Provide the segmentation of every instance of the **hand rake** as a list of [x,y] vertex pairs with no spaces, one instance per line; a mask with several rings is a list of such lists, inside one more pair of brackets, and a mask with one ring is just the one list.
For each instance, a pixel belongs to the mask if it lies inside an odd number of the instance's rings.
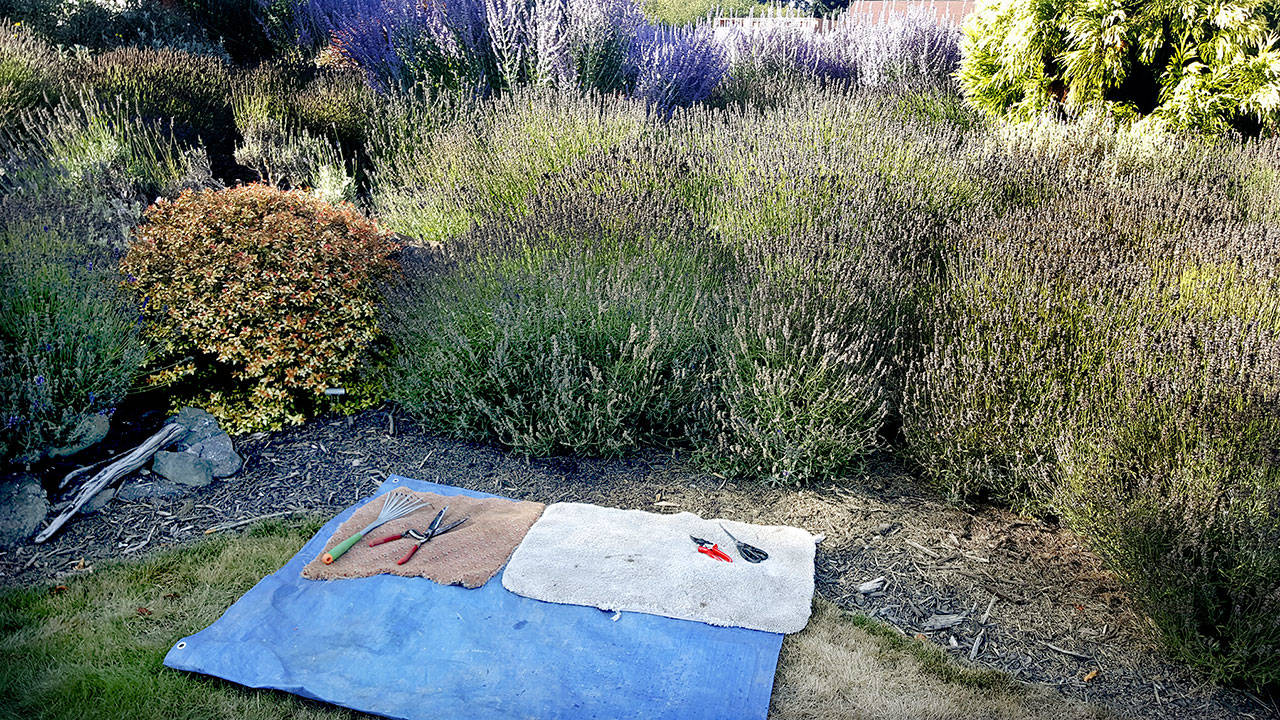
[[410,494],[401,492],[391,492],[385,497],[383,506],[376,520],[359,532],[339,544],[321,557],[323,563],[327,565],[332,563],[341,556],[360,540],[367,533],[387,522],[404,517],[411,513],[424,507],[431,507],[430,503],[418,499]]

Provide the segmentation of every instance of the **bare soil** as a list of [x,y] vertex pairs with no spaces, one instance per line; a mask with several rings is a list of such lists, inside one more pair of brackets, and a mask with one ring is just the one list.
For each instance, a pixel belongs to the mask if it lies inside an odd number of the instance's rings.
[[[905,470],[887,463],[829,486],[798,489],[739,484],[689,468],[680,455],[656,452],[615,460],[566,458],[524,459],[494,447],[464,443],[423,433],[403,415],[380,408],[346,418],[325,418],[284,432],[238,437],[237,446],[247,463],[241,473],[182,499],[132,503],[115,500],[96,514],[75,518],[49,542],[0,551],[0,581],[7,585],[46,583],[69,574],[91,572],[96,563],[196,541],[210,532],[235,531],[257,518],[305,515],[328,518],[373,491],[390,473],[548,503],[570,500],[660,512],[686,511],[759,523],[795,525],[825,536],[817,556],[818,594],[839,606],[878,618],[910,636],[921,636],[961,659],[1007,672],[1019,680],[1109,708],[1123,717],[1280,718],[1275,699],[1211,685],[1195,671],[1161,657],[1149,625],[1136,614],[1116,581],[1069,531],[996,508],[957,507],[928,492]],[[879,590],[860,586],[883,577]]]

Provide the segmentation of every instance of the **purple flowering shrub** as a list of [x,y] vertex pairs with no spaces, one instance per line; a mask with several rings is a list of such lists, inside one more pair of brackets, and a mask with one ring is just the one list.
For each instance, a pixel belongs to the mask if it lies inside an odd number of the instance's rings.
[[464,89],[486,94],[522,84],[537,83],[559,84],[576,83],[587,88],[613,90],[626,86],[625,71],[634,34],[646,23],[636,6],[627,0],[454,0],[444,3],[422,3],[410,0],[302,0],[290,16],[290,30],[302,46],[317,50],[333,41],[345,56],[363,69],[378,88],[407,87],[421,82],[433,88]]
[[643,99],[661,115],[710,99],[718,89],[723,100],[741,101],[804,81],[890,85],[947,84],[959,58],[957,28],[926,11],[887,13],[875,18],[868,12],[847,13],[830,32],[814,33],[798,26],[766,24],[763,29],[713,28],[708,24],[675,28],[647,21],[635,0],[458,0],[426,4],[410,0],[301,0],[292,13],[292,32],[300,43],[314,49],[333,43],[382,89],[423,84],[433,88],[461,89],[488,94],[524,84],[546,84],[606,92],[621,92]]
[[669,113],[677,107],[687,107],[707,99],[727,74],[728,66],[722,49],[716,41],[709,27],[683,28],[663,28],[645,27],[637,38],[633,60],[636,78],[632,94],[654,107]]

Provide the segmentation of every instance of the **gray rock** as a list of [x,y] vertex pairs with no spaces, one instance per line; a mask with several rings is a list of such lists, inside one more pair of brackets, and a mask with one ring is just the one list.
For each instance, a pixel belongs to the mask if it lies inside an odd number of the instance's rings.
[[190,494],[190,487],[160,480],[155,481],[126,483],[119,491],[118,497],[123,500],[136,502],[136,501],[156,499],[173,499]]
[[49,511],[49,504],[45,493],[38,479],[28,475],[21,475],[13,480],[0,484],[0,546],[16,545],[28,539],[37,530]]
[[118,491],[116,487],[109,486],[100,491],[81,506],[79,513],[84,514],[91,514],[100,510],[112,500],[116,497]]
[[203,410],[185,406],[169,422],[181,425],[189,431],[175,445],[175,449],[209,461],[212,466],[212,476],[220,478],[234,474],[243,466],[243,460],[236,452],[230,436],[220,428],[215,417]]
[[106,437],[110,429],[110,421],[108,417],[102,415],[92,414],[82,418],[73,430],[65,446],[49,450],[47,454],[51,458],[63,457],[77,453],[99,442]]
[[243,462],[241,457],[236,453],[230,436],[223,432],[219,433],[186,447],[183,451],[209,461],[212,467],[212,477],[221,478],[235,474],[242,466]]
[[212,463],[193,454],[181,452],[158,451],[154,458],[152,469],[155,473],[175,483],[192,487],[200,487],[210,484],[212,477]]
[[188,434],[179,440],[178,449],[183,450],[222,432],[215,417],[201,409],[189,407],[183,407],[176,416],[170,418],[169,422],[181,425],[188,430]]

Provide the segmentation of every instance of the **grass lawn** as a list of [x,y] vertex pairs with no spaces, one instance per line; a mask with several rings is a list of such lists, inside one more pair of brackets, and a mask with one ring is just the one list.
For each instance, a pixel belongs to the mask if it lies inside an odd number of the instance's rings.
[[[206,627],[263,576],[277,569],[320,527],[320,520],[261,523],[242,535],[218,537],[143,558],[99,566],[93,573],[50,584],[0,592],[0,718],[253,718],[355,718],[359,713],[273,691],[261,691],[162,667],[163,656],[177,639]],[[1017,684],[1000,673],[959,666],[934,646],[904,638],[892,629],[863,617],[849,615],[820,599],[809,627],[784,643],[771,715],[778,718],[928,718],[967,717],[1006,718],[1101,718],[1099,711]]]
[[754,0],[643,0],[642,5],[644,12],[649,18],[671,25],[688,25],[706,18],[711,15],[732,17],[748,15],[754,12],[758,13],[771,8]]

